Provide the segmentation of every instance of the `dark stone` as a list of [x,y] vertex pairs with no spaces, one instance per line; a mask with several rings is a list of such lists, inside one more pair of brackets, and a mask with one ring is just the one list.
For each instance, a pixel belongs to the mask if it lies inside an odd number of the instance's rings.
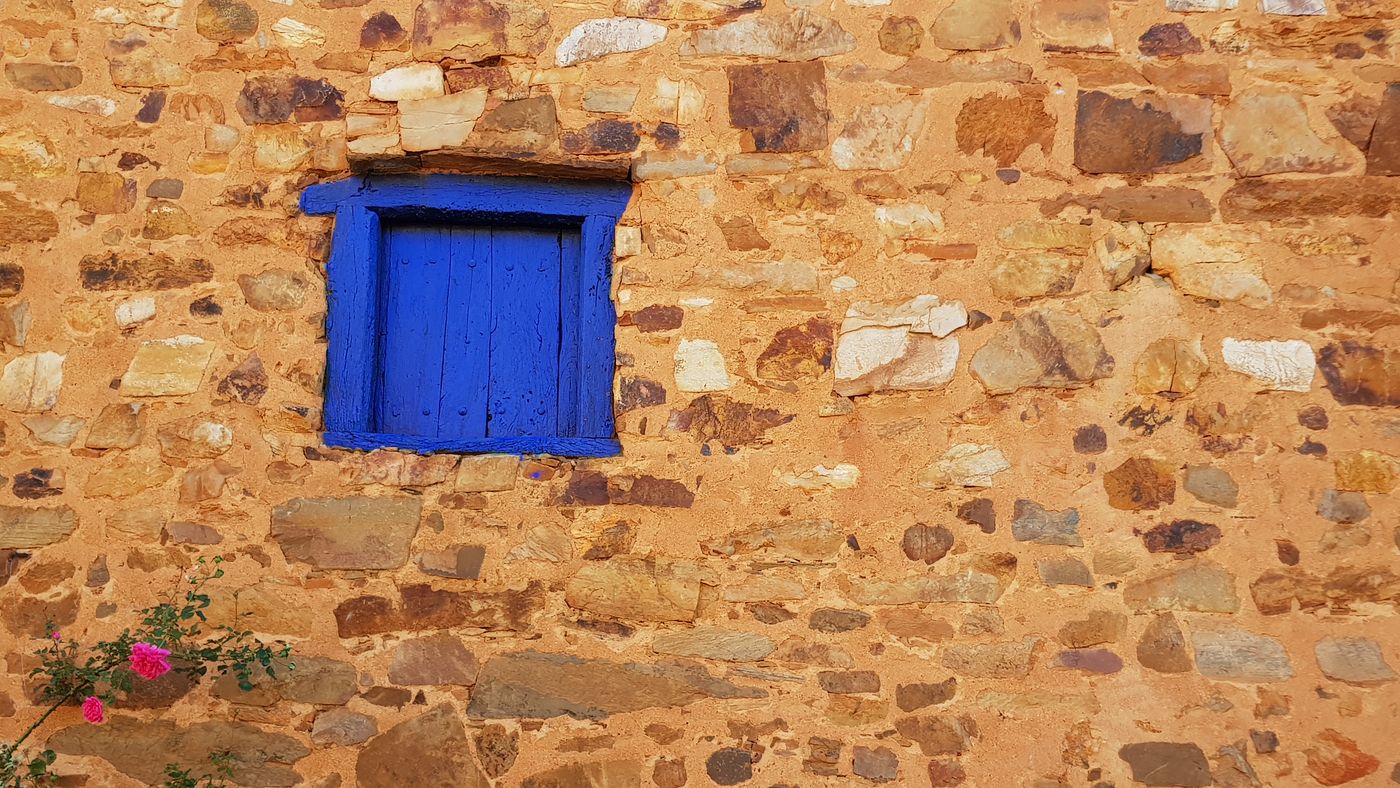
[[1172,416],[1160,410],[1155,403],[1147,407],[1136,405],[1129,409],[1116,423],[1120,426],[1124,426],[1136,433],[1145,437],[1153,435],[1159,428],[1172,421]]
[[1201,43],[1183,22],[1154,24],[1138,39],[1139,51],[1144,55],[1150,57],[1176,57],[1204,52]]
[[878,39],[881,50],[893,55],[904,57],[912,56],[921,46],[924,34],[923,24],[917,18],[909,16],[892,16],[886,18],[882,24],[878,34]]
[[635,532],[626,522],[620,522],[615,525],[605,529],[595,538],[583,556],[584,560],[604,560],[626,553],[630,550],[635,538]]
[[1142,534],[1143,541],[1148,551],[1154,553],[1166,552],[1184,558],[1204,551],[1218,544],[1221,538],[1221,531],[1217,526],[1193,520],[1184,519],[1160,524]]
[[808,620],[808,626],[812,630],[829,634],[833,634],[856,630],[865,627],[871,619],[871,615],[863,611],[826,608],[819,608],[811,613]]
[[737,785],[750,781],[753,776],[753,754],[748,750],[732,747],[719,749],[708,757],[706,764],[706,771],[711,780],[722,786]]
[[577,470],[571,475],[568,485],[558,500],[561,505],[634,505],[660,507],[688,508],[694,503],[694,494],[678,481],[659,478],[647,475],[620,475],[609,477],[598,471]]
[[504,726],[497,724],[483,726],[475,735],[476,751],[483,770],[491,778],[499,778],[506,774],[513,765],[518,755],[518,746],[519,732],[515,730],[508,731]]
[[953,699],[957,688],[956,678],[950,678],[940,683],[919,683],[900,685],[896,686],[895,702],[899,709],[905,712],[910,712],[933,705],[946,703]]
[[902,537],[901,546],[906,557],[912,561],[922,561],[929,565],[934,564],[947,554],[954,544],[954,536],[950,530],[942,526],[929,526],[922,524],[917,524],[906,529]]
[[246,80],[235,104],[240,117],[249,125],[286,123],[294,118],[299,123],[333,120],[342,117],[344,113],[341,103],[344,97],[342,92],[323,79],[309,79],[294,75],[278,74],[252,77]]
[[1283,539],[1275,539],[1276,551],[1279,562],[1287,566],[1296,566],[1300,561],[1301,557],[1299,549],[1296,544],[1289,540]]
[[1073,447],[1076,453],[1092,455],[1102,454],[1107,448],[1107,437],[1103,428],[1095,423],[1077,428],[1073,437]]
[[196,9],[196,31],[205,38],[220,44],[228,44],[242,42],[252,37],[257,31],[259,20],[257,12],[247,3],[242,0],[204,0]]
[[681,326],[684,316],[684,311],[681,307],[667,305],[653,304],[635,312],[625,312],[619,320],[619,325],[626,326],[635,326],[641,333],[652,333],[677,329]]
[[68,90],[77,87],[82,83],[83,75],[81,68],[75,66],[19,62],[5,63],[4,69],[7,80],[16,88],[32,92],[52,92]]
[[[945,759],[934,759],[928,764],[927,771],[931,788],[951,788],[962,785],[966,779],[965,771],[958,761]],[[1096,784],[1095,788],[1100,788]]]
[[1214,784],[1208,761],[1199,747],[1193,743],[1143,742],[1125,745],[1119,749],[1119,757],[1129,765],[1134,780],[1147,786],[1175,786],[1185,788],[1201,788]]
[[681,788],[687,783],[688,777],[684,758],[678,759],[662,758],[654,765],[652,773],[652,780],[660,788]]
[[996,177],[1004,184],[1011,185],[1019,182],[1022,173],[1018,170],[1009,168],[998,168],[995,172]]
[[1328,450],[1325,444],[1313,441],[1308,437],[1295,450],[1299,455],[1323,457],[1328,454]]
[[167,97],[165,91],[152,91],[143,96],[141,106],[136,116],[137,121],[143,123],[155,123],[159,120],[166,103]]
[[732,66],[727,69],[730,86],[728,102],[731,124],[744,132],[742,143],[745,150],[763,152],[788,152],[818,150],[827,146],[828,107],[824,64],[818,60],[806,62],[757,64]]
[[640,408],[663,404],[667,403],[667,391],[662,383],[639,376],[623,376],[620,381],[617,408],[619,414]]
[[768,625],[776,625],[795,618],[796,614],[777,603],[763,602],[750,603],[746,608],[756,621]]
[[1329,106],[1326,111],[1328,119],[1340,134],[1363,153],[1369,148],[1377,116],[1380,109],[1380,101],[1358,93],[1337,104]]
[[182,180],[171,178],[156,178],[147,188],[146,195],[152,198],[176,200],[182,196],[184,184]]
[[420,782],[424,775],[435,775],[435,781],[444,786],[471,788],[488,784],[471,757],[466,729],[451,704],[445,703],[395,726],[372,740],[360,751],[356,765],[356,784],[362,788],[398,788]]
[[1040,90],[1023,90],[1016,95],[1008,96],[992,93],[969,99],[963,104],[956,118],[956,140],[960,151],[969,155],[979,151],[992,158],[1003,168],[1011,166],[1029,146],[1038,145],[1047,155],[1052,147],[1056,126],[1056,118],[1045,109],[1045,93]]
[[682,132],[678,125],[667,122],[659,122],[651,134],[659,150],[672,150],[679,147],[682,137]]
[[834,342],[833,324],[820,318],[811,318],[805,323],[780,329],[758,358],[756,368],[758,377],[768,380],[797,381],[820,377],[831,367]]
[[132,152],[123,152],[119,158],[117,168],[122,171],[129,171],[146,164],[152,164],[159,165],[143,154]]
[[879,692],[881,684],[878,674],[873,671],[821,671],[818,675],[818,682],[820,687],[827,692],[833,694],[866,694]]
[[213,318],[223,315],[223,309],[212,295],[197,299],[190,304],[189,309],[191,316],[199,318]]
[[567,133],[561,136],[561,146],[565,152],[580,155],[604,155],[628,153],[635,151],[640,143],[640,126],[636,122],[613,119],[603,119],[592,122],[580,131]]
[[1264,730],[1264,731],[1251,729],[1249,734],[1255,750],[1259,754],[1269,754],[1277,751],[1279,740],[1276,732]]
[[408,42],[408,34],[397,18],[388,12],[380,11],[368,18],[361,27],[359,39],[361,49],[373,51],[406,49]]
[[1367,152],[1367,166],[1366,171],[1367,175],[1390,176],[1400,175],[1400,83],[1391,83],[1382,95],[1380,107],[1377,113]]
[[17,473],[13,482],[13,491],[15,496],[22,499],[37,499],[60,495],[63,491],[63,477],[61,473],[55,481],[55,469],[45,468],[33,468],[28,471]]
[[705,394],[691,401],[687,408],[675,416],[672,426],[689,431],[701,442],[717,441],[727,450],[769,442],[766,431],[790,422],[794,419],[793,415],[733,400],[722,394]]
[[369,703],[383,707],[401,708],[409,703],[412,698],[412,692],[403,688],[382,686],[376,686],[364,691],[360,696]]
[[261,361],[256,353],[251,353],[248,357],[224,377],[219,384],[217,390],[220,396],[245,404],[256,405],[267,392],[268,377]]
[[1298,411],[1297,418],[1299,424],[1310,430],[1319,431],[1327,429],[1329,425],[1329,417],[1325,408],[1313,404]]
[[1187,132],[1180,121],[1157,96],[1148,95],[1138,98],[1117,98],[1099,91],[1081,91],[1078,95],[1074,144],[1074,162],[1079,169],[1090,174],[1124,173],[1145,174],[1159,171],[1202,155],[1204,134]]
[[1175,502],[1176,480],[1172,467],[1165,462],[1143,457],[1128,458],[1120,465],[1104,474],[1103,484],[1111,506],[1117,509],[1134,511],[1153,510]]
[[178,261],[168,255],[158,253],[136,254],[121,254],[113,252],[106,255],[91,255],[81,258],[79,265],[82,288],[96,291],[133,291],[178,289],[212,280],[212,265],[204,259],[190,259]]
[[1188,653],[1184,635],[1174,615],[1170,613],[1164,613],[1156,616],[1147,626],[1136,647],[1137,659],[1143,666],[1158,672],[1171,674],[1187,672],[1192,669],[1191,659]]
[[983,533],[990,534],[994,533],[996,529],[996,517],[993,500],[986,498],[977,498],[966,502],[960,505],[957,511],[957,516],[964,522],[977,525]]
[[1380,348],[1345,339],[1340,343],[1331,343],[1323,347],[1318,356],[1318,366],[1333,397],[1339,404],[1400,407],[1400,351]]
[[472,627],[495,631],[529,632],[533,618],[544,608],[545,594],[543,585],[536,580],[522,590],[478,592],[439,590],[425,584],[412,584],[399,587],[399,602],[381,596],[362,596],[347,600],[336,607],[334,613],[340,637],[344,638],[398,631],[425,631],[464,627]]
[[16,295],[22,291],[25,279],[25,271],[21,265],[6,262],[0,264],[0,296],[8,297]]

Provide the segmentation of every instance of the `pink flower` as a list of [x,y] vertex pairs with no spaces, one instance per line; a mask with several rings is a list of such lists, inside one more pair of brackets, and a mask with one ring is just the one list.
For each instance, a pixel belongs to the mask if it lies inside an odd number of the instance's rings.
[[100,698],[93,696],[87,696],[82,703],[82,711],[84,719],[89,723],[94,724],[101,724],[105,721],[104,710],[104,706]]
[[167,659],[171,651],[146,643],[140,642],[133,644],[129,661],[132,670],[146,680],[153,680],[170,671],[171,667]]
[[62,638],[59,631],[53,631],[51,634],[51,638],[56,642],[60,642]]

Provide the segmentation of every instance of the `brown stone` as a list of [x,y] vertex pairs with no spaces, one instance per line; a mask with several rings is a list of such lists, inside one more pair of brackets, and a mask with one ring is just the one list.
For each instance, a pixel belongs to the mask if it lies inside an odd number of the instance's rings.
[[921,46],[924,33],[923,26],[917,18],[906,16],[892,16],[886,18],[882,24],[878,34],[878,39],[881,50],[893,55],[905,57],[913,55]]
[[1153,510],[1175,501],[1176,482],[1173,468],[1168,462],[1140,457],[1127,459],[1120,465],[1104,474],[1103,483],[1110,505],[1117,509],[1132,511]]
[[1135,363],[1135,390],[1142,394],[1186,394],[1195,390],[1208,367],[1208,362],[1198,342],[1192,342],[1172,337],[1166,337],[1150,343]]
[[654,304],[637,311],[624,313],[619,320],[619,324],[624,326],[631,325],[636,327],[643,333],[653,333],[677,329],[681,326],[684,316],[684,310],[677,306]]
[[1141,535],[1147,551],[1154,553],[1167,552],[1183,558],[1205,551],[1219,543],[1221,536],[1220,529],[1214,525],[1193,520],[1175,520],[1169,523],[1161,523]]
[[117,214],[126,213],[134,206],[137,195],[137,183],[133,180],[129,180],[117,173],[81,172],[78,176],[76,198],[81,209],[94,214]]
[[1203,96],[1229,96],[1233,90],[1228,66],[1221,64],[1202,64],[1187,62],[1172,62],[1167,64],[1147,64],[1143,66],[1142,73],[1149,83],[1165,92]]
[[259,21],[258,13],[247,3],[242,0],[202,0],[196,10],[196,30],[203,37],[217,43],[224,44],[241,42],[250,38],[257,32]]
[[929,762],[927,769],[927,775],[929,779],[931,788],[952,788],[963,785],[966,779],[966,773],[959,761],[947,759],[934,759]]
[[944,704],[953,699],[957,689],[957,680],[951,677],[939,683],[925,683],[903,684],[896,687],[895,702],[900,711],[910,712],[930,706]]
[[22,62],[8,62],[4,68],[7,81],[16,88],[32,92],[52,92],[69,90],[82,84],[83,76],[82,69],[76,66]]
[[1380,348],[1351,340],[1344,340],[1339,343],[1330,343],[1322,347],[1318,355],[1318,366],[1335,401],[1343,405],[1360,405],[1400,407],[1400,351]]
[[1127,583],[1123,593],[1124,602],[1137,611],[1171,610],[1193,612],[1236,613],[1241,603],[1235,591],[1235,579],[1228,571],[1214,564],[1199,559],[1183,567]]
[[145,424],[145,407],[138,403],[117,403],[104,406],[97,416],[91,423],[84,445],[89,448],[100,449],[125,449],[134,447],[141,441]]
[[504,726],[497,724],[489,724],[480,728],[475,735],[476,752],[483,771],[492,778],[499,778],[506,774],[514,764],[518,755],[519,734],[517,730],[508,731]]
[[1221,146],[1240,175],[1250,177],[1291,172],[1332,173],[1346,167],[1338,148],[1322,140],[1309,126],[1306,108],[1301,99],[1292,94],[1251,90],[1233,97],[1222,112],[1220,139]]
[[1185,786],[1194,788],[1215,785],[1209,763],[1199,747],[1193,743],[1143,742],[1121,746],[1118,756],[1130,766],[1133,781],[1150,786]]
[[729,84],[729,109],[731,124],[744,132],[741,142],[744,150],[763,152],[789,152],[815,150],[826,147],[828,116],[825,70],[821,60],[802,63],[779,63],[732,66],[727,69]]
[[1156,23],[1141,35],[1138,40],[1139,51],[1144,55],[1150,57],[1179,57],[1185,55],[1202,53],[1203,49],[1200,42],[1183,22]]
[[663,383],[637,376],[622,376],[619,382],[618,389],[617,409],[619,414],[642,408],[665,404],[667,400],[667,393]]
[[1328,728],[1317,734],[1311,746],[1304,750],[1307,772],[1320,784],[1329,786],[1347,783],[1375,773],[1380,768],[1380,761],[1373,756],[1360,750],[1356,742],[1336,730]]
[[395,726],[372,740],[359,753],[355,773],[357,784],[363,788],[400,788],[425,774],[433,774],[436,784],[442,788],[489,788],[490,784],[471,758],[469,742],[465,727],[451,704],[445,703]]
[[1057,216],[1067,205],[1078,205],[1088,210],[1098,210],[1105,220],[1118,221],[1179,223],[1210,222],[1215,210],[1207,197],[1197,190],[1175,187],[1137,186],[1107,188],[1097,195],[1065,195],[1057,199],[1041,202],[1041,212],[1047,216]]
[[596,786],[600,788],[622,788],[641,785],[642,767],[640,763],[630,760],[608,760],[585,763],[574,763],[531,775],[525,778],[521,784],[521,788],[574,788],[578,786]]
[[949,715],[923,715],[895,720],[895,728],[899,735],[911,740],[918,745],[922,754],[926,756],[941,755],[958,755],[966,752],[971,748],[973,740],[979,737],[978,725],[971,717],[964,716],[956,717]]
[[750,216],[740,215],[738,216],[718,217],[714,220],[722,233],[727,247],[732,251],[761,251],[770,248],[770,244],[761,233]]
[[1225,192],[1220,201],[1222,219],[1229,222],[1268,221],[1281,219],[1298,220],[1313,217],[1353,216],[1375,218],[1387,216],[1400,205],[1400,179],[1372,176],[1335,176],[1302,180],[1284,180],[1255,178],[1238,180]]
[[1117,98],[1099,91],[1081,91],[1078,96],[1074,142],[1075,166],[1089,174],[1123,173],[1144,174],[1163,171],[1202,155],[1205,136],[1210,127],[1210,103],[1204,100],[1157,96],[1149,94],[1131,98]]
[[978,525],[981,531],[988,534],[996,532],[996,515],[993,500],[985,498],[977,498],[966,502],[960,505],[957,511],[957,515],[962,521],[972,524]]
[[701,549],[706,554],[732,557],[741,556],[760,562],[815,564],[834,563],[846,543],[845,537],[830,520],[794,520],[767,526],[762,526],[701,543]]
[[694,494],[678,481],[644,475],[623,475],[608,477],[597,471],[575,471],[571,476],[567,487],[558,502],[565,505],[634,505],[669,508],[689,508],[694,502]]
[[294,670],[273,663],[278,675],[272,677],[256,670],[251,680],[253,689],[242,690],[235,675],[231,673],[218,677],[212,688],[212,695],[242,705],[268,707],[283,701],[323,705],[343,705],[356,695],[357,688],[355,668],[350,663],[314,655],[296,656]]
[[834,342],[833,324],[820,318],[811,318],[806,323],[780,329],[758,358],[756,370],[759,377],[770,380],[789,381],[806,380],[822,376],[831,367]]
[[1368,150],[1371,140],[1377,116],[1380,109],[1380,101],[1361,94],[1355,94],[1340,102],[1329,106],[1326,110],[1327,118],[1340,135],[1357,148],[1364,153]]
[[993,93],[970,99],[964,103],[957,116],[956,139],[962,153],[971,154],[980,151],[994,159],[1000,167],[1010,167],[1031,145],[1037,145],[1047,158],[1051,152],[1056,126],[1055,117],[1046,111],[1043,92],[1023,89],[1014,96],[1004,96]]
[[894,781],[899,777],[899,758],[890,748],[882,747],[872,749],[862,746],[857,746],[853,749],[852,772],[856,775],[870,781],[880,783]]
[[519,590],[461,592],[435,589],[425,583],[398,587],[399,602],[378,596],[363,596],[350,599],[338,605],[334,613],[340,637],[344,638],[398,631],[427,631],[461,627],[477,628],[490,631],[529,631],[534,617],[544,608],[544,587],[536,581]]
[[14,506],[0,506],[0,549],[33,549],[56,543],[65,539],[76,529],[78,522],[73,510],[67,506],[51,508],[34,508]]
[[849,52],[856,47],[855,37],[834,21],[802,8],[787,14],[751,15],[717,27],[695,31],[686,53],[702,57],[717,56],[735,56],[794,61],[808,61]]
[[1147,625],[1137,644],[1136,653],[1139,662],[1145,667],[1161,673],[1181,673],[1190,671],[1193,666],[1183,633],[1173,613],[1162,613],[1153,618]]
[[673,419],[673,424],[692,433],[702,443],[716,441],[726,449],[765,444],[771,441],[766,435],[767,431],[792,421],[793,415],[736,401],[722,394],[707,394],[696,398]]
[[995,394],[1008,393],[1024,387],[1077,388],[1113,374],[1114,359],[1106,352],[1096,330],[1081,318],[1056,310],[1038,310],[1019,315],[1010,327],[997,335],[973,356],[970,367],[973,374],[989,392]]
[[496,655],[485,663],[472,694],[468,715],[479,720],[509,718],[542,719],[563,716],[594,720],[641,709],[678,707],[706,699],[759,698],[768,696],[763,690],[739,686],[709,675],[704,669],[663,664],[620,663],[611,661],[528,651]]
[[543,7],[527,0],[422,0],[415,9],[412,42],[414,58],[420,61],[435,61],[447,58],[472,63],[503,56],[532,57],[543,50],[550,38],[551,30],[547,13]]
[[299,123],[334,120],[344,116],[343,93],[324,79],[310,79],[294,75],[276,74],[248,78],[244,84],[234,105],[240,116],[247,124],[279,124],[294,120]]
[[133,779],[152,784],[164,781],[166,764],[196,771],[208,769],[210,752],[238,752],[240,757],[231,763],[231,780],[239,784],[278,787],[298,785],[302,778],[289,767],[310,753],[309,749],[292,737],[279,733],[272,733],[242,722],[210,721],[196,723],[183,727],[170,720],[146,720],[124,715],[110,715],[103,725],[80,724],[57,731],[49,737],[46,746],[64,755],[99,757]]
[[[20,244],[46,241],[57,236],[58,226],[55,214],[8,192],[0,192],[0,249]],[[23,269],[12,263],[6,263],[0,271],[0,292],[10,291],[17,292],[23,283]]]
[[654,765],[651,777],[653,782],[660,788],[680,788],[687,783],[688,777],[684,759],[678,759],[662,758]]
[[1110,6],[1108,0],[1042,0],[1034,6],[1035,27],[1040,34],[1042,49],[1052,52],[1110,52],[1114,50],[1114,40],[1110,25]]
[[395,649],[389,668],[388,676],[391,682],[401,685],[439,685],[472,686],[475,682],[479,667],[476,657],[466,649],[459,637],[444,633],[402,641]]
[[79,268],[83,288],[98,291],[126,290],[137,291],[178,289],[211,280],[213,273],[212,265],[204,259],[189,259],[178,261],[166,254],[129,254],[112,253],[105,256],[92,255],[81,258]]
[[248,405],[257,405],[266,393],[269,380],[261,360],[256,353],[250,353],[248,357],[226,375],[219,383],[217,391],[221,397]]
[[1393,176],[1400,175],[1400,84],[1389,84],[1382,96],[1380,106],[1375,117],[1375,123],[1369,139],[1366,173],[1370,175],[1385,176]]
[[360,28],[359,43],[361,49],[375,51],[407,49],[408,34],[396,17],[386,11],[380,11],[369,17]]
[[[542,152],[553,143],[558,133],[555,102],[551,94],[531,98],[505,101],[482,115],[468,140],[468,144],[489,150]],[[442,0],[446,3],[458,2],[458,0]],[[460,0],[462,2],[475,2],[478,0]]]
[[127,88],[160,88],[182,86],[189,83],[190,73],[185,67],[167,58],[150,45],[140,34],[132,33],[124,39],[108,41],[106,49],[110,75],[114,85]]
[[579,131],[564,134],[560,140],[563,150],[567,153],[581,155],[608,155],[628,153],[635,151],[640,143],[640,126],[636,122],[616,119],[601,119],[591,123]]
[[412,540],[419,527],[422,502],[412,497],[377,498],[359,496],[340,498],[296,498],[274,508],[271,517],[271,536],[279,545],[288,560],[302,562],[326,569],[391,569],[400,567],[407,561]]
[[944,557],[953,546],[954,540],[952,532],[945,527],[917,524],[906,529],[901,542],[901,547],[906,557],[913,561],[922,561],[931,566]]

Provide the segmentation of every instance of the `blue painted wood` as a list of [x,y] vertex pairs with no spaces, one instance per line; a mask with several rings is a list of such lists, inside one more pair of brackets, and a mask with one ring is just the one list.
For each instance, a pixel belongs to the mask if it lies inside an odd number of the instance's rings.
[[377,214],[357,205],[347,205],[337,211],[332,237],[332,251],[327,264],[328,294],[327,332],[327,392],[323,421],[328,430],[364,429],[373,418],[374,386],[377,350],[377,319],[380,228]]
[[[615,314],[610,294],[613,231],[633,189],[626,183],[435,175],[431,176],[365,176],[307,187],[300,200],[305,212],[337,214],[329,271],[329,291],[326,438],[328,446],[351,435],[359,448],[397,446],[418,451],[510,451],[501,440],[525,453],[535,451],[577,456],[608,456],[621,451],[614,435],[612,407]],[[561,374],[554,386],[551,435],[534,434],[500,438],[475,432],[477,422],[485,429],[486,387],[470,382],[484,374],[468,353],[455,354],[483,338],[491,311],[478,308],[460,312],[461,304],[477,304],[476,273],[463,280],[450,263],[443,292],[442,356],[433,430],[420,422],[421,435],[393,434],[378,427],[375,403],[383,399],[393,375],[385,368],[380,336],[388,337],[386,283],[380,283],[381,227],[416,222],[446,225],[450,260],[465,249],[457,239],[463,224],[548,228],[558,239],[554,363]],[[548,352],[519,364],[533,375]],[[545,416],[535,409],[531,423],[513,430],[536,430]],[[431,382],[431,371],[416,369],[420,381]],[[545,349],[547,336],[531,340]]]
[[555,436],[559,377],[560,232],[551,230],[493,227],[491,233],[492,268],[489,381],[487,437]]
[[451,277],[447,294],[444,369],[440,401],[438,435],[442,438],[482,438],[486,436],[490,346],[489,322],[492,314],[491,289],[493,270],[491,259],[491,229],[486,227],[454,226],[450,228]]
[[580,245],[583,263],[578,300],[580,317],[579,436],[605,437],[614,435],[614,420],[612,394],[615,360],[615,336],[616,314],[610,291],[611,283],[611,252],[613,247],[616,219],[610,216],[589,216],[583,223]]
[[416,437],[385,433],[361,432],[328,432],[323,433],[323,442],[329,447],[360,450],[370,450],[391,447],[424,454],[441,452],[464,453],[547,454],[570,457],[605,457],[621,454],[621,443],[615,438],[522,437],[514,438],[448,439]]
[[447,294],[450,268],[449,228],[438,225],[388,225],[383,232],[383,294],[377,406],[374,428],[380,432],[429,437],[438,436],[438,411],[444,365]]

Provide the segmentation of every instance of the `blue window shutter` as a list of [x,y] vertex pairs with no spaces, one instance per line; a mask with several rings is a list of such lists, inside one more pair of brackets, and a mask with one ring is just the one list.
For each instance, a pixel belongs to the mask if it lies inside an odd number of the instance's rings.
[[326,429],[323,439],[329,445],[359,450],[390,446],[420,451],[550,453],[571,456],[608,456],[621,451],[614,434],[612,404],[615,312],[610,298],[612,236],[632,189],[628,184],[436,175],[423,177],[366,177],[308,187],[301,203],[309,213],[336,213],[332,255],[328,267],[329,292]]

